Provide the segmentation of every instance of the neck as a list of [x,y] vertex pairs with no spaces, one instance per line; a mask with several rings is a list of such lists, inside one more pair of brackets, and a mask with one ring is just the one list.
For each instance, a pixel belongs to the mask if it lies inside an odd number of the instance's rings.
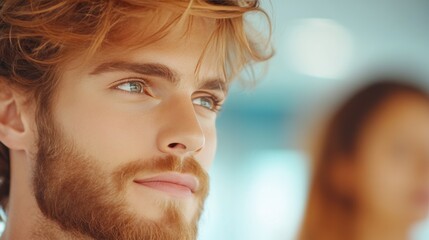
[[66,233],[55,223],[45,218],[38,207],[36,200],[33,194],[32,183],[31,160],[25,152],[21,152],[11,151],[11,171],[10,190],[7,209],[7,220],[5,230],[0,240],[25,239],[30,239],[39,240],[43,239],[47,240],[62,239],[66,240],[71,239],[83,239],[85,238]]
[[358,240],[408,240],[410,232],[411,226],[403,222],[399,221],[393,221],[390,219],[386,219],[374,216],[368,215],[362,215],[357,218],[355,228],[355,239]]

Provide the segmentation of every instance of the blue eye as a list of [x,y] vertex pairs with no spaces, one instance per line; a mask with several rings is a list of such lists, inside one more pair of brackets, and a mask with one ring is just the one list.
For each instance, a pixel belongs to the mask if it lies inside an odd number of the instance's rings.
[[120,84],[115,87],[118,89],[126,92],[133,93],[137,93],[137,94],[146,92],[145,91],[145,87],[146,87],[144,83],[137,81],[128,81],[130,82],[125,82]]
[[194,98],[192,102],[197,105],[201,106],[208,109],[212,111],[215,111],[218,105],[216,101],[212,98],[208,97],[201,97],[197,98]]

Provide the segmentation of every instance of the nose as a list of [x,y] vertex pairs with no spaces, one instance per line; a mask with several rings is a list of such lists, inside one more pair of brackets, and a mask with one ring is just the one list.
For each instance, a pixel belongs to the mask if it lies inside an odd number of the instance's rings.
[[159,132],[157,144],[160,151],[164,153],[181,156],[199,152],[204,147],[205,141],[205,136],[196,115],[194,107],[190,99],[186,98],[186,100],[174,101],[170,106],[166,106],[164,112],[160,118],[162,122],[162,127]]

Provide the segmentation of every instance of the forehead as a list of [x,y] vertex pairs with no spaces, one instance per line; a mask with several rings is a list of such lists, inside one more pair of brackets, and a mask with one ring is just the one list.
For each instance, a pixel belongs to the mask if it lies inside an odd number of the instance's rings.
[[367,133],[372,136],[377,135],[384,136],[388,135],[389,136],[396,134],[403,136],[414,134],[415,135],[421,135],[429,137],[429,100],[416,94],[410,93],[398,93],[392,96],[379,106],[370,118],[366,127]]
[[[119,62],[137,64],[161,64],[169,68],[179,79],[188,78],[196,79],[196,81],[202,81],[202,79],[221,79],[224,84],[226,81],[223,70],[223,62],[217,60],[215,50],[207,47],[213,33],[216,29],[215,20],[196,17],[193,18],[174,25],[165,35],[159,34],[160,28],[164,23],[160,23],[158,27],[154,24],[143,30],[141,29],[144,22],[132,26],[129,31],[133,31],[137,34],[143,32],[141,44],[138,42],[130,43],[125,35],[123,41],[117,41],[117,44],[112,44],[105,46],[88,61],[82,61],[81,57],[77,57],[73,64],[69,64],[70,68],[76,67],[81,69],[85,67],[85,72],[89,73],[104,65],[105,66],[111,63]],[[134,33],[129,32],[130,35]]]
[[[131,44],[120,44],[106,48],[99,52],[94,59],[93,65],[96,65],[111,61],[125,61],[138,63],[153,62],[161,63],[171,68],[180,75],[186,76],[195,73],[198,67],[201,75],[205,77],[218,78],[223,74],[223,62],[217,61],[215,49],[207,48],[213,32],[217,29],[214,19],[209,19],[197,17],[192,18],[176,24],[165,35],[161,35],[154,37],[160,30],[152,25],[152,31],[145,30],[145,36],[141,38],[153,38],[153,43],[149,39],[149,44],[139,45],[136,47]],[[136,32],[140,31],[138,27],[134,27]]]

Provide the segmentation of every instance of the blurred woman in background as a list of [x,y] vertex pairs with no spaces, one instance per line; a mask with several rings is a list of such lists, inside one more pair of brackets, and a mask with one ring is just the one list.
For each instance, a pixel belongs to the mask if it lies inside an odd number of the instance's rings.
[[410,230],[415,223],[425,218],[429,211],[429,95],[419,87],[389,78],[381,78],[356,93],[335,111],[323,132],[313,157],[315,162],[308,203],[299,239],[304,240],[404,240],[409,239]]

